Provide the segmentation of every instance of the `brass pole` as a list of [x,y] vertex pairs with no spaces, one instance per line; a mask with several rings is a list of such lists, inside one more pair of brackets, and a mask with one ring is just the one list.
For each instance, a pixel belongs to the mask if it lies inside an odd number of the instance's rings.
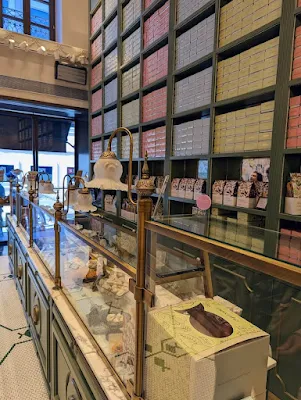
[[35,192],[31,186],[30,190],[28,191],[29,197],[29,247],[33,247],[33,207],[32,203],[34,202],[34,196]]
[[57,195],[57,200],[53,207],[54,207],[55,213],[55,221],[54,225],[55,237],[55,275],[54,279],[55,283],[54,290],[58,290],[62,288],[61,281],[60,260],[60,227],[59,223],[63,218],[63,205],[59,200],[59,195]]
[[[137,250],[137,261],[136,284],[136,288],[145,288],[145,278],[146,248],[146,239],[145,222],[151,219],[152,207],[152,202],[151,198],[138,198],[138,227]],[[144,355],[144,351],[145,313],[145,306],[142,298],[136,298],[136,333],[135,337],[136,343],[135,342],[136,354],[135,373],[134,390],[135,397],[141,398],[143,394],[143,377]]]
[[19,183],[17,183],[16,188],[17,189],[16,194],[16,214],[17,222],[17,226],[19,226],[20,222],[21,215],[20,208],[21,210],[20,199],[20,195],[21,187]]
[[10,204],[11,211],[10,213],[12,217],[13,215],[13,181],[14,180],[10,179]]

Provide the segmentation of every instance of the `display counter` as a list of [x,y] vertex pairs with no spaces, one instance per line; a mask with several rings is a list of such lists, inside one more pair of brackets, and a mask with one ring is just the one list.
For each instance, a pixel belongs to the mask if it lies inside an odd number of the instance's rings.
[[[220,400],[252,396],[260,400],[266,398],[267,388],[280,399],[286,399],[286,392],[296,397],[299,389],[298,369],[299,357],[293,350],[287,354],[285,349],[301,328],[300,299],[301,272],[299,268],[250,250],[210,238],[207,233],[211,222],[200,217],[179,217],[175,220],[146,221],[142,236],[127,227],[107,219],[100,213],[87,214],[70,212],[65,218],[58,218],[57,203],[52,207],[49,203],[50,199],[43,196],[31,203],[25,194],[18,193],[16,197],[16,210],[9,219],[9,253],[17,288],[29,322],[48,384],[52,399],[136,399],[134,392],[141,389],[143,396],[139,399],[156,400],[176,400],[181,395],[185,400],[202,398]],[[142,242],[144,250],[144,287],[137,287],[137,275],[142,272],[139,257]],[[277,369],[271,373],[267,384],[268,363],[274,365],[269,356],[270,337],[274,357],[277,361]],[[246,379],[239,378],[243,369]],[[282,318],[289,322],[282,326]],[[225,371],[224,365],[228,365],[229,371]]]

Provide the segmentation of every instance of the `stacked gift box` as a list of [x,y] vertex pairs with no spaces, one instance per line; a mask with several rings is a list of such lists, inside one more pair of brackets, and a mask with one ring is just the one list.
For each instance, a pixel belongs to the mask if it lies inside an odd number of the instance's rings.
[[262,217],[239,212],[237,214],[237,218],[230,217],[221,210],[212,207],[212,218],[210,222],[210,237],[213,239],[217,239],[221,241],[250,250],[254,251],[258,253],[263,253],[264,249],[264,231],[260,228],[264,227],[264,220]]
[[116,108],[112,110],[104,113],[104,133],[108,133],[117,129],[117,110]]
[[107,26],[104,31],[105,43],[105,48],[106,48],[112,43],[117,40],[118,32],[118,26],[117,15]]
[[183,67],[207,55],[213,51],[214,44],[215,24],[215,14],[212,14],[211,16],[205,19],[181,35],[176,39],[176,68],[178,69]]
[[148,47],[149,45],[157,40],[166,33],[168,32],[169,26],[169,0],[166,3],[147,19],[144,23],[144,31],[143,38],[144,48]]
[[168,44],[146,58],[143,63],[143,85],[145,86],[152,83],[161,78],[167,75],[168,71]]
[[273,101],[263,103],[260,105],[220,115],[216,115],[215,120],[214,145],[214,153],[229,153],[256,150],[267,150],[271,148],[271,140],[272,136],[275,102]]
[[220,27],[219,46],[223,46],[237,39],[238,39],[276,19],[281,18],[282,0],[251,0],[245,1],[237,0],[233,0],[221,8]]
[[100,56],[103,50],[102,43],[102,36],[101,34],[92,42],[91,47],[91,60],[93,61],[99,56]]
[[105,105],[108,105],[116,101],[117,101],[117,78],[111,81],[104,87],[105,95]]
[[279,241],[278,254],[278,258],[285,261],[301,266],[301,231],[286,229],[282,228]]
[[102,89],[100,89],[92,94],[91,104],[91,108],[92,112],[94,112],[102,108]]
[[93,137],[102,134],[102,115],[100,115],[92,119],[91,126],[91,136]]
[[122,125],[126,127],[128,127],[139,124],[139,99],[137,99],[123,105],[122,106]]
[[126,64],[139,54],[140,50],[141,35],[141,31],[139,27],[136,31],[135,31],[127,38],[122,42],[122,64]]
[[217,100],[223,100],[274,85],[276,84],[276,79],[278,62],[279,42],[279,37],[277,37],[254,47],[235,56],[219,62],[218,64],[217,81]]
[[154,91],[144,96],[142,100],[142,121],[147,122],[156,119],[161,118],[166,116],[167,102],[167,87],[162,88]]
[[101,5],[93,16],[91,20],[91,35],[93,35],[100,27],[102,23],[102,7]]
[[200,107],[205,105],[210,104],[211,100],[212,78],[212,67],[208,68],[188,77],[181,80],[175,83],[174,111],[176,113],[181,112]]
[[122,19],[122,23],[123,31],[125,30],[134,22],[140,17],[141,9],[141,1],[139,0],[130,0],[130,1],[123,9]]
[[[129,158],[130,150],[130,140],[129,136],[122,136],[121,145],[121,158],[123,159],[127,159]],[[133,138],[133,158],[135,159],[139,158],[139,133],[134,133],[132,134]]]
[[294,51],[293,60],[292,79],[294,79],[301,78],[301,26],[300,26],[296,28],[295,36]]
[[206,192],[206,180],[202,179],[188,178],[174,178],[171,183],[171,196],[173,197],[186,198],[192,200],[196,200],[202,194]]
[[139,90],[140,86],[140,64],[138,64],[133,67],[127,71],[125,71],[122,75],[122,96],[125,96],[137,90]]
[[209,3],[210,0],[188,0],[190,1],[184,0],[177,0],[177,23],[179,23],[185,20],[185,19],[204,6]]
[[91,156],[91,160],[98,160],[102,153],[102,141],[100,140],[96,141],[93,141],[92,143]]
[[[117,156],[117,148],[118,150],[117,143],[117,138],[115,138],[117,137],[113,138],[111,145],[111,149]],[[109,143],[109,139],[106,139],[104,142],[104,150],[107,150],[108,144]]]
[[105,19],[117,8],[118,0],[106,0],[105,3]]
[[91,71],[91,87],[93,87],[95,86],[102,81],[102,63],[99,63],[93,67]]
[[184,156],[204,154],[208,154],[209,152],[210,121],[210,117],[183,123],[178,125],[174,125],[173,132],[173,156]]
[[149,157],[153,158],[158,157],[165,157],[166,143],[166,127],[162,126],[154,129],[148,130],[142,133],[142,138],[141,155],[143,158],[147,151]]
[[301,96],[291,97],[290,100],[289,117],[288,121],[287,142],[287,148],[297,148],[301,147]]
[[117,70],[117,56],[118,58],[117,48],[116,48],[112,51],[106,56],[104,61],[105,65],[105,75],[106,77]]

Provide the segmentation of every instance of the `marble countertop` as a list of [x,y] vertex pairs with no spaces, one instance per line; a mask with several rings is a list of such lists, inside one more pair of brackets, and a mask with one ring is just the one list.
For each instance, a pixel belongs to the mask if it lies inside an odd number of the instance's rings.
[[96,348],[80,322],[75,312],[67,299],[61,290],[59,291],[53,289],[54,283],[47,270],[42,262],[34,250],[28,247],[28,243],[21,229],[17,227],[14,219],[10,218],[10,221],[25,248],[27,249],[28,255],[32,263],[38,272],[46,288],[66,323],[76,343],[87,361],[88,364],[109,400],[126,400],[127,396],[123,392],[118,384],[116,379],[101,357],[98,353]]

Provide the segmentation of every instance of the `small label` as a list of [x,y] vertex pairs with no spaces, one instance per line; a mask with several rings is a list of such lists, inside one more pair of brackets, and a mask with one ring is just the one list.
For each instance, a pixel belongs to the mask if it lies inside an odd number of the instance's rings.
[[196,201],[197,205],[197,207],[201,210],[208,210],[211,206],[212,202],[210,197],[208,195],[202,194],[200,195],[199,195]]

